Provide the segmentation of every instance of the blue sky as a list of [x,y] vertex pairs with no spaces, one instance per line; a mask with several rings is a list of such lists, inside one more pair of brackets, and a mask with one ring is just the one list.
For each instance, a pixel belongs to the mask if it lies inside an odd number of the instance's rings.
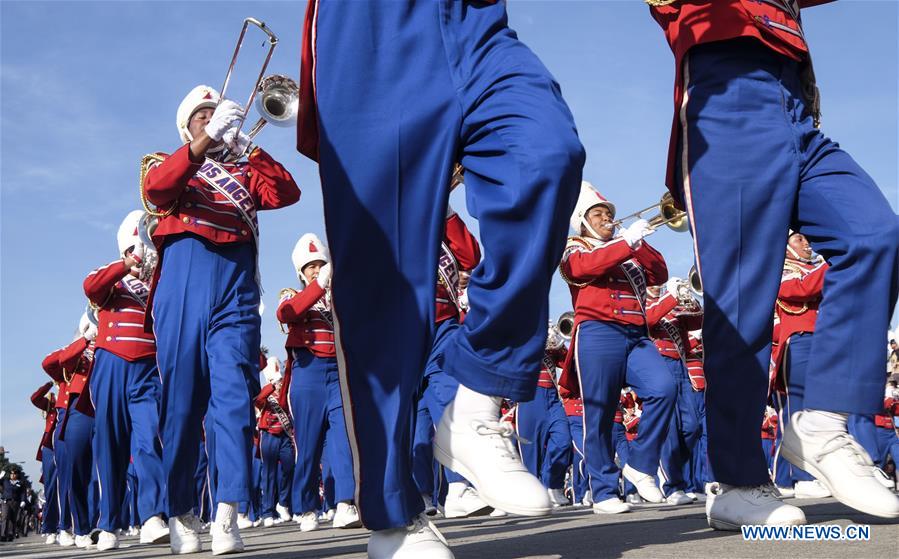
[[[139,208],[137,184],[139,160],[147,152],[176,150],[175,110],[182,97],[197,83],[221,86],[242,20],[249,15],[265,21],[281,38],[269,71],[298,75],[300,27],[306,2],[19,2],[3,0],[0,11],[0,248],[0,442],[36,481],[39,465],[32,460],[44,425],[27,396],[48,379],[39,366],[44,355],[70,341],[86,301],[80,284],[89,271],[116,258],[115,230],[127,211]],[[578,2],[513,0],[509,8],[511,25],[554,73],[573,112],[588,156],[584,175],[625,213],[653,204],[661,197],[672,105],[673,59],[645,5],[637,0]],[[871,173],[895,209],[899,204],[897,160],[897,86],[899,7],[895,1],[844,1],[806,11],[805,22],[823,95],[824,128]],[[260,213],[262,242],[261,269],[266,291],[262,341],[271,348],[281,349],[284,340],[273,317],[278,289],[296,284],[289,256],[302,232],[324,233],[317,167],[294,151],[291,131],[268,128],[258,142],[288,167],[303,190],[301,202],[285,210]],[[693,260],[689,236],[664,230],[649,238],[666,256],[673,274],[685,276]],[[255,34],[239,64],[232,95],[243,103],[262,52]],[[566,287],[557,279],[551,294],[552,315],[558,315],[570,305]],[[455,193],[454,207],[463,209],[462,193]],[[478,224],[461,212],[474,231]]]

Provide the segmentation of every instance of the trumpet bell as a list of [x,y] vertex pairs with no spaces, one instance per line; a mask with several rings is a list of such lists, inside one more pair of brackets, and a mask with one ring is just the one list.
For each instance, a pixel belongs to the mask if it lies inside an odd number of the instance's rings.
[[574,329],[574,312],[569,311],[562,314],[557,321],[557,329],[560,335],[567,341],[571,339]]
[[262,117],[270,124],[277,127],[290,127],[296,125],[299,105],[299,89],[297,83],[292,79],[283,75],[274,74],[264,77],[260,82],[255,103],[255,107]]
[[688,230],[689,224],[686,212],[681,210],[676,207],[673,197],[670,192],[665,192],[658,205],[658,215],[651,219],[649,222],[651,226],[655,227],[666,225],[675,232],[684,232]]
[[703,296],[703,289],[701,279],[695,265],[690,269],[688,276],[688,282],[691,290],[697,297],[702,298]]

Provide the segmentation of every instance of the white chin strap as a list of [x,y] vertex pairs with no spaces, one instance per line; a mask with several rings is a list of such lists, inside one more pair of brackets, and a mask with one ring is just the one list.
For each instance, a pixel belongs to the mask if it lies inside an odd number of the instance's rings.
[[807,263],[812,263],[813,261],[811,259],[803,258],[788,244],[787,247],[787,251],[792,258],[799,261]]
[[596,239],[601,240],[602,238],[592,227],[589,223],[586,218],[582,218],[581,221],[582,226],[585,227],[588,232],[593,235]]

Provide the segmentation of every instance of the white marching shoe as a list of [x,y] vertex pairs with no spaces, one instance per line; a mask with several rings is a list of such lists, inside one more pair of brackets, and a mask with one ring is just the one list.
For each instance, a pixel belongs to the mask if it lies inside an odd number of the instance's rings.
[[640,496],[645,500],[651,503],[661,503],[665,501],[664,496],[658,486],[655,476],[640,472],[626,464],[622,470],[622,474],[624,478],[635,486]]
[[879,468],[875,468],[874,474],[878,481],[888,489],[891,490],[895,489],[895,483],[883,470]]
[[795,483],[794,488],[794,498],[799,499],[810,499],[831,497],[831,493],[819,480],[803,480]]
[[631,505],[641,505],[644,501],[638,493],[630,493],[625,497],[625,502]]
[[665,498],[666,503],[671,505],[678,506],[689,504],[693,503],[693,499],[687,495],[683,490],[677,490],[672,492],[669,496]]
[[252,528],[254,524],[252,520],[250,520],[247,514],[239,513],[237,516],[237,521],[236,521],[238,529],[247,529]]
[[439,514],[438,508],[434,506],[432,498],[430,494],[422,494],[422,499],[424,503],[425,507],[424,514],[430,517],[433,517]]
[[523,516],[543,516],[551,513],[552,507],[546,491],[541,482],[526,469],[512,440],[515,435],[514,427],[508,422],[500,421],[500,399],[480,394],[460,385],[455,399],[447,406],[439,423],[433,441],[434,457],[446,467],[460,474],[472,483],[481,499],[492,507]]
[[619,514],[629,512],[632,510],[631,505],[622,501],[617,497],[612,497],[598,502],[594,502],[592,506],[593,513],[598,514]]
[[112,532],[102,531],[100,532],[96,546],[98,551],[104,551],[118,548],[119,546],[118,536]]
[[806,518],[801,509],[781,501],[774,485],[770,483],[754,487],[737,487],[714,482],[707,493],[706,514],[709,527],[719,530],[739,531],[742,525],[801,525],[806,523]]
[[267,528],[269,527],[273,527],[275,524],[275,519],[271,517],[266,517],[263,521],[263,526]]
[[489,517],[493,517],[495,518],[508,516],[508,513],[500,509],[493,509],[493,510],[489,515]]
[[332,526],[335,528],[358,528],[362,526],[362,522],[359,515],[357,507],[353,504],[345,502],[341,502],[337,504],[336,511],[333,518],[333,522]]
[[899,518],[899,497],[879,481],[872,461],[866,452],[846,430],[845,417],[838,414],[813,410],[807,410],[794,413],[784,430],[782,452],[784,458],[820,480],[841,503],[865,513],[885,518]]
[[705,493],[701,494],[696,492],[690,491],[691,492],[686,492],[685,495],[690,498],[693,502],[696,502],[700,500],[705,501]]
[[445,518],[462,518],[488,515],[492,511],[492,507],[483,501],[478,495],[478,493],[464,482],[453,482],[448,485],[444,508],[444,514]]
[[51,533],[46,535],[45,544],[50,545],[57,543],[57,534],[55,533]]
[[201,524],[198,518],[191,513],[189,513],[174,517],[169,519],[170,546],[172,554],[186,554],[199,552],[203,549],[199,538],[199,533],[201,530]]
[[289,510],[284,506],[280,504],[276,506],[276,512],[278,516],[274,523],[286,522],[291,520],[291,516]]
[[322,513],[319,518],[320,523],[331,523],[334,519],[336,514],[336,510],[332,508],[327,510],[327,511]]
[[784,499],[791,498],[795,498],[795,490],[791,487],[787,487],[775,486],[775,488],[780,497]]
[[445,539],[423,513],[414,518],[409,526],[401,528],[375,531],[371,532],[367,550],[368,559],[455,559]]
[[582,502],[582,505],[589,507],[593,505],[592,490],[588,489],[585,493],[583,498],[581,502]]
[[548,495],[551,503],[554,508],[570,505],[569,499],[565,495],[563,489],[547,489]]
[[237,503],[219,503],[217,507],[215,518],[210,527],[210,533],[212,538],[211,549],[213,555],[218,555],[243,552],[244,545],[240,535],[238,523]]
[[74,543],[76,547],[83,549],[89,548],[92,543],[90,535],[76,535],[74,539]]
[[319,523],[317,513],[314,511],[310,511],[303,514],[298,522],[301,532],[307,532],[317,530],[319,527]]
[[144,522],[140,530],[140,544],[161,544],[170,542],[170,529],[162,519],[162,515],[156,515]]
[[69,547],[75,545],[75,541],[73,536],[71,532],[65,530],[58,533],[58,542],[60,546],[65,547]]

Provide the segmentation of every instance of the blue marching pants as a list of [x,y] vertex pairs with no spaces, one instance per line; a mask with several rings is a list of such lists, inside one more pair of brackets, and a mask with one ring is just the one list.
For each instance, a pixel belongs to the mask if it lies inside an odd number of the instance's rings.
[[762,438],[761,440],[763,453],[765,458],[766,465],[773,478],[776,471],[774,467],[775,463],[775,439]]
[[140,519],[139,508],[139,487],[137,473],[133,462],[131,462],[128,467],[126,479],[126,488],[122,508],[122,514],[125,526],[140,526],[142,523]]
[[[91,441],[94,419],[74,409],[78,396],[71,396],[70,407],[66,410],[60,409],[54,444],[57,466],[57,488],[60,506],[59,531],[70,530],[76,535],[88,535],[93,528],[90,501],[93,488],[92,479],[93,459]],[[63,440],[59,440],[60,429],[65,422],[66,428]],[[67,414],[68,421],[64,421]]]
[[251,243],[216,245],[195,235],[185,234],[168,239],[163,247],[160,277],[153,300],[154,329],[157,342],[157,358],[163,386],[161,425],[168,517],[188,513],[197,506],[194,479],[204,418],[208,441],[213,432],[216,472],[215,502],[248,501],[252,450],[253,414],[249,386],[258,372],[260,340],[259,292],[255,277],[255,249]]
[[661,448],[667,434],[675,406],[676,384],[652,341],[647,338],[645,328],[592,320],[580,323],[577,331],[576,346],[576,364],[584,406],[585,442],[585,457],[590,475],[590,485],[594,501],[599,502],[617,495],[619,468],[615,465],[612,428],[622,389],[626,385],[633,387],[643,404],[638,436],[630,445],[630,453],[625,462],[640,472],[654,476],[658,469]]
[[272,435],[268,431],[260,430],[260,451],[262,463],[262,517],[276,517],[276,506],[280,504],[289,510],[291,509],[291,494],[290,489],[293,476],[295,455],[293,445],[288,434]]
[[93,440],[94,461],[100,486],[98,528],[110,532],[130,526],[122,514],[129,464],[132,456],[139,481],[138,502],[139,524],[156,515],[164,513],[164,478],[160,442],[158,437],[159,407],[162,389],[155,360],[151,358],[131,362],[103,349],[97,349],[90,381],[92,398],[95,408],[95,424]]
[[589,487],[588,483],[589,479],[584,459],[583,444],[583,416],[572,415],[567,417],[571,434],[572,446],[571,481],[574,504],[581,503]]
[[861,444],[877,467],[882,469],[886,466],[889,456],[893,456],[893,460],[899,467],[899,437],[894,429],[885,428],[877,426],[872,415],[853,414],[849,416],[847,424],[850,434]]
[[199,447],[197,468],[194,477],[197,504],[195,510],[195,514],[202,522],[206,523],[210,521],[211,510],[212,506],[212,500],[209,488],[209,475],[206,445],[206,441],[201,441]]
[[322,501],[320,511],[325,512],[336,508],[337,502],[335,498],[335,484],[334,475],[330,465],[332,460],[331,455],[333,451],[333,446],[330,441],[334,437],[329,437],[326,432],[321,466],[321,474],[322,480],[321,497]]
[[668,358],[662,357],[676,385],[676,403],[666,439],[661,449],[660,464],[663,482],[663,492],[666,496],[678,490],[687,491],[691,476],[685,476],[685,466],[690,465],[690,458],[699,441],[702,429],[699,402],[703,397],[703,392],[694,391],[684,364],[681,360]]
[[711,481],[708,477],[707,436],[705,413],[705,408],[704,391],[702,395],[698,400],[700,413],[700,423],[701,433],[692,451],[690,462],[687,467],[689,473],[685,474],[685,478],[690,480],[688,484],[687,490],[696,493],[705,493],[705,484]]
[[293,420],[296,445],[291,504],[294,514],[301,514],[319,509],[321,502],[319,493],[320,469],[326,433],[330,444],[329,462],[334,474],[336,501],[341,502],[353,500],[354,486],[352,463],[344,418],[343,404],[341,398],[336,359],[317,357],[306,349],[297,349],[293,351],[292,376],[289,391],[290,414]]
[[688,161],[679,178],[691,226],[704,293],[704,336],[708,440],[711,474],[716,481],[739,486],[756,486],[769,480],[760,446],[759,428],[766,403],[772,324],[771,314],[778,293],[789,228],[803,233],[829,264],[807,368],[815,374],[803,393],[805,408],[847,413],[873,413],[880,407],[883,390],[882,338],[895,305],[899,278],[899,221],[873,180],[835,143],[815,128],[802,99],[798,64],[771,51],[751,38],[705,44],[692,48],[684,64],[685,98],[681,114],[680,160]]
[[[357,499],[364,525],[375,530],[404,526],[424,508],[411,472],[411,429],[415,396],[430,348],[434,322],[438,250],[444,229],[446,201],[453,164],[459,160],[466,169],[467,208],[480,225],[480,239],[487,257],[473,272],[468,290],[472,308],[445,353],[446,372],[475,392],[522,401],[532,399],[546,336],[549,287],[563,247],[568,220],[577,197],[585,155],[557,82],[508,26],[504,5],[445,1],[396,3],[382,0],[362,3],[321,2],[317,6],[315,78],[320,136],[319,155],[326,225],[335,273],[332,284],[344,396],[359,485]],[[357,282],[372,270],[378,270],[379,282]],[[527,239],[527,251],[508,239]],[[378,103],[359,103],[361,97],[378,99]],[[359,251],[359,238],[365,239],[365,250]]]
[[[621,472],[620,471],[630,458],[631,441],[628,440],[626,430],[623,424],[615,422],[612,428],[612,437],[614,448],[618,458],[617,472]],[[617,492],[622,496],[630,495],[636,492],[636,487],[622,476],[618,480],[618,473],[616,473],[616,491]],[[621,491],[617,491],[620,483],[621,485]],[[608,495],[602,499],[609,499]],[[594,502],[599,502],[597,501],[594,496]]]
[[[784,350],[786,395],[778,394],[775,401],[777,405],[780,419],[778,425],[778,430],[783,430],[789,423],[792,414],[805,408],[803,401],[808,377],[807,366],[812,349],[814,337],[812,333],[799,333],[791,335],[788,343]],[[815,479],[804,470],[788,462],[777,452],[777,462],[775,466],[775,483],[781,487],[792,487],[797,481],[810,481]],[[810,377],[811,383],[815,382],[815,372]]]
[[434,461],[432,444],[434,433],[434,424],[423,396],[418,399],[417,412],[414,424],[412,459],[412,473],[415,484],[420,494],[430,499],[435,490],[435,482]]
[[538,387],[534,400],[519,403],[516,412],[516,428],[519,436],[527,442],[519,441],[519,449],[523,462],[530,472],[542,481],[543,485],[549,489],[563,489],[566,472],[571,462],[571,444],[572,438],[568,420],[555,388]]
[[42,470],[45,503],[42,513],[40,533],[45,534],[57,533],[59,526],[59,504],[57,494],[57,471],[55,451],[45,446],[41,449],[42,460],[41,464]]

